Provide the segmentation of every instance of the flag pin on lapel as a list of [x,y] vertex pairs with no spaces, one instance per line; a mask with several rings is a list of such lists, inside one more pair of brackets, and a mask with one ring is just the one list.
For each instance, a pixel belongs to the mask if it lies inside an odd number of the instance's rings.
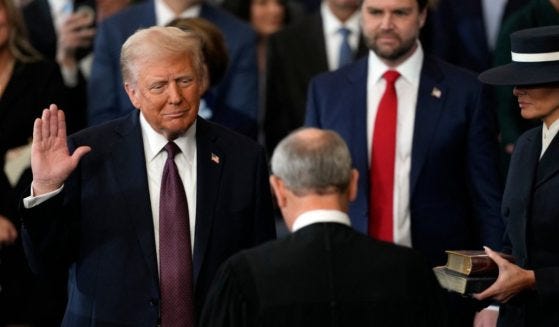
[[215,163],[215,164],[219,164],[220,162],[220,157],[217,155],[213,153],[211,153],[211,161]]
[[431,95],[432,96],[438,99],[441,97],[442,93],[442,92],[438,87],[434,87],[432,90]]

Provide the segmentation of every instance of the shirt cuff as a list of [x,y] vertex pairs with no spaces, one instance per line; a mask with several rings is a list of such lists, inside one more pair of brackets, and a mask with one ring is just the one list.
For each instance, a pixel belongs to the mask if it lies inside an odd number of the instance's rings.
[[53,191],[37,196],[36,197],[33,193],[33,188],[31,184],[31,195],[23,199],[23,202],[24,208],[29,209],[35,207],[59,194],[62,190],[63,186]]

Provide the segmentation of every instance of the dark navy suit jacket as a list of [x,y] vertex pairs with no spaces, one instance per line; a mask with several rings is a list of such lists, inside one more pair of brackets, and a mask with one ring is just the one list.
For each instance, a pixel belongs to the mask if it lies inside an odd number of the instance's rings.
[[[501,189],[497,167],[497,141],[493,115],[483,103],[484,97],[481,85],[474,75],[426,55],[422,68],[417,103],[412,149],[412,158],[410,178],[410,202],[412,245],[426,255],[432,265],[437,265],[446,263],[445,249],[479,249],[484,244],[500,249],[503,229],[500,211]],[[368,226],[369,168],[366,128],[367,111],[366,92],[368,58],[363,59],[337,71],[320,75],[312,81],[309,90],[306,125],[335,130],[346,140],[350,149],[354,165],[360,172],[358,197],[349,210],[352,226],[365,234]],[[435,88],[440,89],[440,96],[432,95]]]
[[559,326],[559,314],[557,310],[559,303],[559,240],[557,236],[559,231],[559,202],[556,197],[559,187],[559,137],[554,138],[540,160],[540,154],[542,146],[542,126],[526,131],[519,139],[512,156],[503,199],[502,213],[506,224],[506,234],[505,251],[510,252],[515,256],[517,264],[524,268],[534,270],[536,281],[536,290],[521,293],[501,306],[498,326]]
[[[32,209],[22,211],[24,224],[23,235],[26,252],[30,266],[37,273],[69,270],[68,299],[63,326],[96,326],[100,325],[123,326],[154,326],[158,323],[160,298],[156,252],[144,153],[138,112],[133,112],[123,118],[85,130],[71,137],[69,141],[71,149],[81,145],[90,145],[93,151],[85,156],[67,181],[61,194]],[[236,251],[254,246],[275,237],[267,168],[264,150],[254,142],[245,137],[198,118],[196,135],[197,153],[197,196],[195,238],[193,253],[193,268],[196,311],[200,310],[213,277],[219,265]],[[215,155],[220,158],[217,162],[211,158]]]
[[[221,82],[212,88],[205,94],[204,99],[213,112],[211,120],[255,138],[256,132],[256,125],[258,93],[258,76],[256,58],[256,34],[250,27],[224,11],[206,4],[202,4],[200,17],[208,20],[216,25],[223,33],[230,60],[229,67]],[[124,89],[119,63],[121,47],[128,37],[139,29],[154,26],[156,22],[154,0],[149,0],[130,7],[110,17],[98,27],[94,48],[94,59],[91,76],[88,86],[88,120],[90,126],[122,116],[134,109]]]
[[[427,17],[427,22],[422,31],[422,42],[426,51],[450,63],[478,72],[488,69],[493,66],[493,52],[489,47],[484,19],[482,0],[441,0],[434,9],[431,9]],[[503,13],[502,21],[511,14],[530,1],[528,0],[507,0]]]

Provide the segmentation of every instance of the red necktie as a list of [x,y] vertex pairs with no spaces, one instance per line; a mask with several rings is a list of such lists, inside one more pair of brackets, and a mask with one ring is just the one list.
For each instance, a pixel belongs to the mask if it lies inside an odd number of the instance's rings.
[[397,96],[395,86],[395,82],[400,75],[397,71],[388,70],[383,76],[386,81],[386,89],[380,101],[376,117],[373,136],[371,160],[370,179],[369,219],[368,230],[368,234],[376,239],[393,242],[393,198],[396,140],[397,114]]
[[164,168],[161,185],[159,226],[160,262],[161,326],[165,327],[174,326],[184,326],[189,327],[194,326],[193,283],[192,278],[192,262],[188,206],[185,191],[174,160],[175,154],[181,151],[174,142],[170,142],[164,147],[168,154]]

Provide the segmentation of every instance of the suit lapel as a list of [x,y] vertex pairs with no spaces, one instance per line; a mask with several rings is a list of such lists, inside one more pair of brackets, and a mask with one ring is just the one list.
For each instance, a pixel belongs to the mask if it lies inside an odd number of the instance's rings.
[[[559,141],[558,134],[554,137],[552,141],[549,145],[539,163],[536,176],[535,184],[535,188],[537,188],[557,174],[559,171]],[[540,147],[537,149],[541,149],[541,133],[540,136]]]
[[421,75],[416,108],[416,113],[414,125],[414,133],[412,147],[412,159],[411,170],[410,193],[412,195],[420,172],[426,159],[432,139],[436,132],[440,117],[444,109],[444,104],[448,91],[447,87],[443,82],[443,75],[436,63],[428,57],[425,57]]
[[153,225],[153,219],[150,202],[149,189],[147,181],[146,165],[140,124],[139,123],[139,113],[136,111],[129,115],[131,117],[114,131],[118,135],[118,139],[113,145],[109,165],[112,165],[112,171],[119,172],[115,174],[120,193],[124,199],[123,206],[131,219],[131,224],[133,225],[148,268],[157,286],[158,284],[158,272],[155,248],[155,241]]
[[367,89],[368,57],[363,57],[353,64],[347,66],[341,69],[345,72],[343,87],[337,90],[341,97],[338,106],[343,112],[338,116],[338,126],[345,126],[339,132],[349,145],[354,166],[359,172],[358,186],[359,190],[358,197],[350,206],[349,210],[352,224],[356,230],[366,233],[368,221],[367,215],[369,188],[369,161],[368,140],[370,136],[367,133]]
[[528,136],[522,148],[514,149],[519,152],[516,156],[519,159],[515,161],[519,168],[512,170],[513,178],[509,178],[509,180],[519,180],[515,185],[516,191],[526,206],[529,206],[530,200],[532,194],[536,172],[539,161],[539,157],[541,149],[541,127],[537,132]]
[[193,269],[194,281],[196,283],[203,261],[213,223],[215,206],[219,192],[222,168],[227,159],[219,147],[218,142],[218,137],[212,131],[211,125],[202,119],[198,117],[196,129],[197,159],[197,185],[196,218],[195,237],[193,257]]
[[[510,220],[507,224],[512,237],[519,237],[519,247],[516,251],[521,254],[519,259],[523,260],[527,257],[526,238],[526,227],[530,210],[536,175],[536,170],[538,169],[539,157],[541,149],[541,128],[533,134],[529,131],[523,143],[517,142],[511,162],[507,178],[507,183],[504,196],[504,204],[510,207],[514,205],[518,212],[510,213],[511,217],[515,217],[514,221]],[[512,200],[521,202],[513,204],[507,202]],[[525,262],[519,262],[522,266]]]

